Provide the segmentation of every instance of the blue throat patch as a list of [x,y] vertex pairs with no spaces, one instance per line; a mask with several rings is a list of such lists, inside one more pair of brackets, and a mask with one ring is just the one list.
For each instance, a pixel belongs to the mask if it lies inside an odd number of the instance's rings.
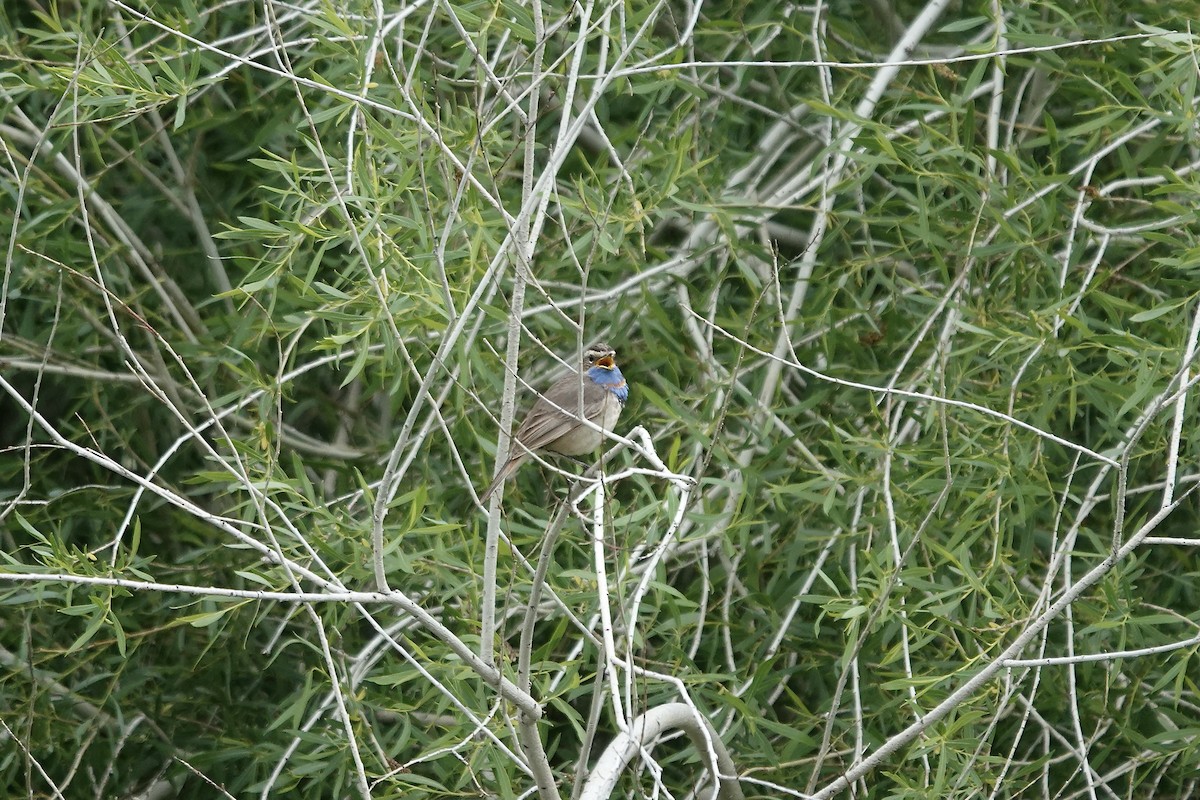
[[627,384],[619,368],[615,367],[608,369],[594,365],[587,372],[588,377],[596,384],[603,387],[614,394],[622,405],[627,401],[629,392]]

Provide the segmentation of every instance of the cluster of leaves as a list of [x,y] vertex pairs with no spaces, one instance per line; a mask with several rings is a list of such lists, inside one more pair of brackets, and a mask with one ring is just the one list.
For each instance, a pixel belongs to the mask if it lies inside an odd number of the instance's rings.
[[[677,496],[659,475],[634,475],[614,486],[605,533],[611,593],[599,593],[588,529],[578,521],[558,543],[532,658],[545,747],[564,795],[594,733],[598,748],[615,733],[599,645],[583,632],[607,598],[622,609],[649,568],[646,598],[618,621],[633,662],[633,712],[686,694],[717,726],[753,794],[819,792],[948,698],[1176,496],[1185,498],[1155,528],[1156,537],[1194,537],[1197,456],[1189,361],[1196,346],[1196,42],[1181,26],[1190,5],[1109,3],[1005,9],[966,3],[946,11],[870,106],[881,63],[925,6],[873,3],[800,9],[784,3],[638,4],[415,3],[378,15],[373,3],[119,5],[83,0],[70,13],[34,2],[0,10],[0,229],[9,232],[0,297],[0,660],[0,782],[25,796],[126,794],[356,796],[364,773],[376,798],[525,792],[507,707],[484,681],[407,615],[339,602],[299,604],[169,589],[314,590],[285,560],[353,590],[374,588],[372,562],[472,648],[478,646],[486,517],[471,493],[491,478],[515,298],[522,298],[522,378],[541,387],[585,339],[613,342],[633,390],[621,426],[645,425],[668,468],[699,480],[677,529]],[[864,779],[872,795],[1079,794],[1184,795],[1200,756],[1193,646],[1199,564],[1191,548],[1163,539],[1125,556],[1040,631],[1024,657],[1154,650],[1099,662],[1015,666],[967,697]],[[567,482],[530,465],[506,489],[497,655],[508,671],[538,547]],[[696,756],[658,748],[661,767],[626,781],[686,794],[702,771]],[[372,554],[373,507],[392,447],[403,454],[380,553]],[[522,211],[537,235],[528,286],[516,281]],[[155,589],[73,581],[69,577],[155,582]]]

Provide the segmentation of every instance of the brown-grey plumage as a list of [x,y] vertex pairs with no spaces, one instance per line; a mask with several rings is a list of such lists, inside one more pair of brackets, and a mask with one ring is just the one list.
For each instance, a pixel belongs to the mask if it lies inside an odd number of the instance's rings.
[[512,455],[479,499],[483,503],[529,457],[530,451],[547,450],[571,456],[585,455],[597,450],[604,438],[599,430],[580,421],[584,418],[607,432],[615,425],[628,394],[625,380],[615,362],[615,351],[605,343],[599,342],[586,349],[582,366],[557,381],[544,393],[539,396],[519,427],[515,436]]

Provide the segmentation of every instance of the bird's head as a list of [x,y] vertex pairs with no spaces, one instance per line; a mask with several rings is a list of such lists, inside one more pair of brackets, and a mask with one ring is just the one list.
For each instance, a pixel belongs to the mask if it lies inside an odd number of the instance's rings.
[[585,370],[594,367],[599,367],[610,370],[615,368],[615,350],[604,342],[597,342],[591,346],[585,351],[584,358],[584,366]]

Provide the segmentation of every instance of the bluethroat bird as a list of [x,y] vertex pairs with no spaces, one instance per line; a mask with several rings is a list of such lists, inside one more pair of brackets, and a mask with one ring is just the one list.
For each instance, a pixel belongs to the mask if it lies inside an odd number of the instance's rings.
[[604,438],[600,431],[583,423],[584,418],[607,432],[613,428],[628,397],[628,387],[625,379],[615,362],[615,351],[607,344],[599,342],[586,349],[581,368],[560,379],[538,398],[517,430],[512,455],[480,498],[482,504],[529,457],[530,451],[547,450],[570,456],[579,456],[595,452]]

